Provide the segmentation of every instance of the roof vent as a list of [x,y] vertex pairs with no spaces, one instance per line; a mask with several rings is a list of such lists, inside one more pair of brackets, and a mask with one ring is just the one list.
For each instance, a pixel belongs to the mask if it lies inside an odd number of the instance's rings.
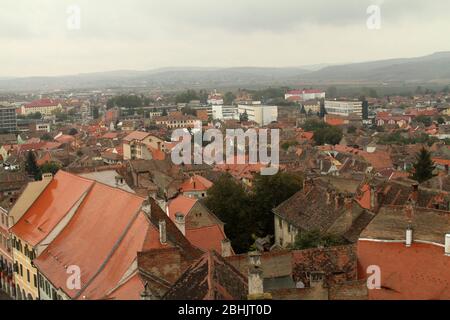
[[413,229],[411,227],[408,227],[407,231],[406,229],[406,247],[410,247],[412,246],[413,238]]
[[450,234],[446,234],[445,239],[445,254],[446,256],[450,256]]

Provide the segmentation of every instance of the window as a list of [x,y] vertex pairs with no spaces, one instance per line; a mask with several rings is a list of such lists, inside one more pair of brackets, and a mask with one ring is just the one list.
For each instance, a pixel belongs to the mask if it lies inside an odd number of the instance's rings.
[[283,227],[283,222],[281,218],[278,218],[279,224],[279,228],[282,229]]
[[30,284],[30,272],[27,268],[26,272],[27,270],[27,280]]
[[23,276],[23,267],[21,263],[20,265],[20,274],[22,278]]
[[33,281],[34,287],[38,288],[37,280],[37,276],[35,275],[33,275]]

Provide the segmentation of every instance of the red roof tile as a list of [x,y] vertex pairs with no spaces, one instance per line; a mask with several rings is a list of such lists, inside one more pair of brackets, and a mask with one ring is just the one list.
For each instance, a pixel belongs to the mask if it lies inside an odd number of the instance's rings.
[[190,229],[186,230],[186,237],[192,244],[201,249],[207,251],[214,250],[220,254],[221,252],[222,240],[227,239],[223,231],[220,226],[216,224],[212,226],[195,229]]
[[206,191],[213,186],[212,182],[203,177],[198,175],[194,175],[194,176],[186,180],[180,187],[182,192],[199,191]]
[[179,195],[179,196],[169,202],[168,206],[169,212],[169,216],[173,222],[174,220],[175,222],[175,216],[177,213],[181,213],[185,216],[186,216],[198,200],[181,195]]
[[127,142],[130,142],[134,140],[138,140],[140,141],[148,137],[150,134],[146,132],[136,131],[134,131],[124,138],[123,140]]
[[86,193],[93,184],[93,181],[82,178],[65,172],[60,170],[42,193],[33,204],[12,228],[11,232],[32,246],[39,244],[55,227],[77,203],[84,193]]
[[[50,280],[55,287],[61,288],[72,298],[76,298],[86,296],[87,299],[100,299],[118,283],[135,258],[137,251],[141,251],[149,225],[148,221],[140,212],[140,208],[144,199],[130,193],[98,183],[95,183],[71,220],[44,252],[34,261],[43,274]],[[66,287],[67,275],[65,266],[76,265],[81,269],[82,294],[77,290],[71,290]]]

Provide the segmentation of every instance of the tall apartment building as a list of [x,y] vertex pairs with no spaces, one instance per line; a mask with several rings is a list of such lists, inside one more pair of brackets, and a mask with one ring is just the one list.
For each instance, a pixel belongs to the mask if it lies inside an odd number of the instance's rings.
[[267,125],[275,121],[277,121],[278,117],[278,106],[256,105],[238,105],[238,113],[239,115],[247,113],[249,121],[253,121],[257,123],[262,126]]
[[343,117],[348,117],[353,114],[358,116],[362,118],[363,108],[363,102],[355,100],[325,100],[325,106],[326,112],[331,115],[335,115]]
[[16,108],[13,106],[7,103],[1,103],[0,101],[0,133],[8,133],[17,131],[17,121]]

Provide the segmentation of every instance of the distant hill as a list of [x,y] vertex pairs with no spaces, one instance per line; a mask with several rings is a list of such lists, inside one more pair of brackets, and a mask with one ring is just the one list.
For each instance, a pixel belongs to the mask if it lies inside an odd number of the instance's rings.
[[196,88],[244,87],[255,85],[263,86],[292,85],[303,82],[312,83],[342,82],[387,83],[393,82],[414,83],[441,82],[450,81],[450,52],[440,52],[431,55],[415,58],[395,59],[340,65],[318,65],[301,67],[281,68],[244,67],[226,68],[199,68],[195,67],[163,68],[144,71],[122,70],[53,77],[4,78],[0,78],[0,90],[4,91],[21,90],[41,90],[99,88],[126,87],[164,88],[173,89]]
[[450,80],[450,52],[441,52],[418,58],[398,59],[394,59],[334,66],[329,66],[317,71],[306,74],[303,78],[310,81],[352,81],[385,82],[427,82],[439,80]]

